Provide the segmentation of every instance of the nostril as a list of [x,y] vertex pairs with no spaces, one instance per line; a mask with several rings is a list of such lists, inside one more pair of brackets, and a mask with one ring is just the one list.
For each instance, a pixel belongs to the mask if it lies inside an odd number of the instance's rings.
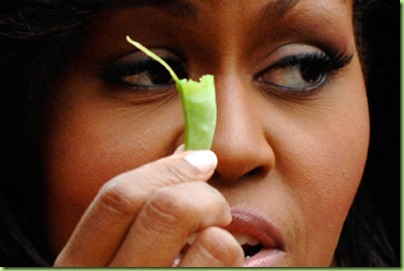
[[260,166],[261,167],[257,167],[251,170],[244,175],[244,177],[255,177],[263,175],[266,173],[266,169],[264,167]]
[[220,171],[215,171],[211,179],[210,183],[212,184],[219,185],[219,182],[226,181],[234,181],[240,179],[248,180],[249,179],[260,179],[260,178],[265,176],[268,172],[267,168],[263,166],[261,167],[257,167],[251,170],[246,173],[245,174],[232,176],[228,175],[222,175]]

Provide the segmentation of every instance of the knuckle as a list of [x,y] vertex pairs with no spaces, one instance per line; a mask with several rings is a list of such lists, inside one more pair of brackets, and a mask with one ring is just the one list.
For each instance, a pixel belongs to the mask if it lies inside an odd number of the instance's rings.
[[101,210],[105,212],[110,213],[115,216],[126,217],[133,216],[136,211],[136,205],[137,200],[135,195],[131,195],[126,184],[118,179],[114,179],[104,185],[101,189],[98,196],[98,201]]
[[198,212],[194,203],[190,202],[183,197],[177,193],[170,187],[165,187],[157,190],[151,195],[146,203],[146,210],[147,214],[150,219],[157,220],[165,224],[185,225],[192,224],[195,220],[194,218]]

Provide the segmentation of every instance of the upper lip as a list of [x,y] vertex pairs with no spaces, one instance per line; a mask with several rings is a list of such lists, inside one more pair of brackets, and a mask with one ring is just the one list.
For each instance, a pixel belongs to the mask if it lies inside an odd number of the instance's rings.
[[243,209],[239,208],[232,208],[231,211],[232,217],[232,221],[230,225],[224,228],[229,232],[246,234],[254,237],[258,239],[264,248],[274,248],[282,250],[285,250],[284,240],[282,236],[280,231],[274,226],[270,220],[250,210]]

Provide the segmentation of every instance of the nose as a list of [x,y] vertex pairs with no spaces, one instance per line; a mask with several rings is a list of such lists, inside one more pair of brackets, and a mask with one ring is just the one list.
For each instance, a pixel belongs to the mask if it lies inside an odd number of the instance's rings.
[[218,76],[216,80],[218,115],[216,132],[212,150],[216,153],[219,162],[215,176],[220,180],[233,181],[249,177],[256,177],[260,175],[266,174],[275,166],[275,155],[267,139],[265,125],[265,109],[262,95],[247,83],[243,82],[237,75],[233,76]]

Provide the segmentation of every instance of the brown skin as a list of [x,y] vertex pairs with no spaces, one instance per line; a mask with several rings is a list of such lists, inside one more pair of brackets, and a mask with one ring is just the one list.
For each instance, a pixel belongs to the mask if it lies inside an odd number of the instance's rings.
[[[231,234],[222,229],[231,222],[230,208],[241,207],[250,209],[269,219],[280,231],[285,241],[285,251],[278,266],[330,266],[343,224],[361,179],[366,159],[369,139],[369,123],[366,93],[352,27],[352,1],[329,0],[325,1],[303,0],[283,12],[272,5],[262,18],[263,10],[276,0],[246,1],[239,0],[203,1],[191,0],[197,8],[197,14],[174,14],[152,7],[142,7],[114,10],[101,14],[95,28],[85,37],[71,63],[71,68],[60,79],[57,97],[46,124],[48,132],[44,145],[48,180],[47,198],[48,202],[49,245],[54,255],[58,255],[56,266],[170,266],[183,246],[188,235],[196,231],[202,233],[179,265],[184,266],[242,266],[244,262],[242,250]],[[99,71],[109,62],[136,51],[125,39],[126,34],[161,53],[168,52],[186,60],[187,73],[195,79],[207,73],[216,75],[218,114],[218,125],[212,150],[219,160],[214,172],[215,162],[206,158],[208,165],[200,169],[183,160],[190,152],[173,151],[183,143],[183,120],[180,99],[174,86],[161,91],[137,92],[128,87],[108,85],[99,75]],[[353,56],[351,63],[335,74],[319,89],[306,96],[273,91],[256,81],[254,76],[287,54],[332,48]]]

